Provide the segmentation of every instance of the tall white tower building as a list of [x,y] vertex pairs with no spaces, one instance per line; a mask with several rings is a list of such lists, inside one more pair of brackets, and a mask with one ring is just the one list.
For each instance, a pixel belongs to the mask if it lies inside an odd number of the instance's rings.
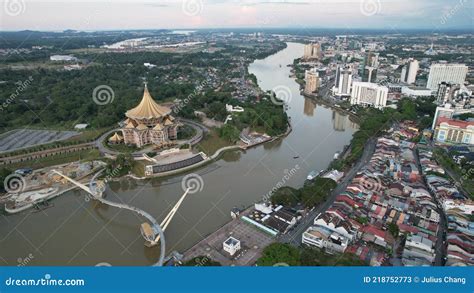
[[435,91],[438,89],[438,85],[442,82],[446,82],[451,83],[463,85],[465,81],[466,76],[468,72],[468,67],[463,64],[451,64],[442,63],[436,64],[431,65],[429,74],[428,78],[427,87],[433,91]]
[[339,69],[338,67],[337,73],[336,82],[334,90],[334,95],[337,96],[343,97],[344,96],[350,96],[351,92],[352,80],[352,72],[349,68],[343,69]]
[[419,69],[419,63],[417,60],[413,59],[409,59],[405,66],[403,66],[401,74],[401,81],[408,84],[414,84],[416,80],[416,76]]

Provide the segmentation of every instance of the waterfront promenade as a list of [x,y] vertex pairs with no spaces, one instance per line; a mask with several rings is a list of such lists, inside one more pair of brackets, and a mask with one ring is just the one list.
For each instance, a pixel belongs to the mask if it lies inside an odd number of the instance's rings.
[[[274,242],[275,238],[242,221],[240,217],[229,222],[213,233],[209,235],[195,245],[184,253],[184,262],[199,256],[202,257],[204,256],[218,262],[224,266],[252,266],[262,254],[262,250],[268,245]],[[231,236],[241,241],[242,249],[233,257],[223,249],[223,242]],[[242,212],[239,216],[248,215],[253,206]]]

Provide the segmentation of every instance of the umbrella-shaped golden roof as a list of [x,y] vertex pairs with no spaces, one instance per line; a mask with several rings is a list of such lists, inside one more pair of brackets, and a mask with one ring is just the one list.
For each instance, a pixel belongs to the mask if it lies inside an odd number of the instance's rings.
[[145,85],[143,97],[139,105],[132,109],[126,112],[126,116],[133,119],[150,119],[163,117],[171,113],[171,109],[160,105],[156,103],[150,94],[145,83]]
[[109,138],[109,141],[114,142],[118,142],[123,140],[123,137],[121,136],[116,132],[113,136]]

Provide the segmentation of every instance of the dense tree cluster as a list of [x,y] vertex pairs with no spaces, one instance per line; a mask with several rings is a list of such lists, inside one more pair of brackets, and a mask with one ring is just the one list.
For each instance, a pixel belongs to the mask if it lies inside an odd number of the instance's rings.
[[255,97],[249,97],[248,101],[244,102],[240,102],[232,98],[230,92],[222,92],[222,88],[220,92],[207,91],[205,94],[193,96],[187,99],[187,103],[179,110],[179,115],[188,118],[195,118],[194,111],[198,110],[206,114],[207,117],[219,121],[224,121],[228,114],[225,105],[230,104],[243,107],[245,111],[241,113],[234,113],[231,120],[220,132],[221,136],[224,135],[226,140],[233,141],[237,138],[234,134],[236,129],[240,131],[248,126],[253,130],[264,132],[271,136],[282,134],[287,130],[288,124],[288,117],[282,106],[274,103],[268,97],[260,100],[260,102],[255,102]]
[[383,111],[373,108],[362,108],[358,110],[358,117],[360,118],[359,129],[353,136],[351,143],[351,153],[346,159],[342,159],[337,161],[332,164],[333,168],[341,169],[354,163],[361,157],[367,142],[369,138],[380,136],[386,130],[391,127],[393,122],[405,120],[418,121],[418,126],[422,129],[431,125],[436,107],[433,102],[433,98],[422,98],[415,100],[407,98],[402,98],[397,105],[397,110],[386,107]]
[[[39,69],[31,71],[21,70],[0,70],[0,80],[7,81],[0,86],[0,104],[2,108],[0,118],[0,129],[29,125],[52,126],[59,128],[71,128],[74,124],[83,122],[88,123],[95,128],[110,126],[123,119],[125,111],[135,106],[140,101],[143,90],[143,84],[139,77],[143,74],[143,67],[135,66],[119,65],[115,66],[93,66],[77,71],[58,71]],[[149,84],[151,94],[158,100],[169,98],[183,98],[193,91],[193,85],[186,83],[171,82],[162,84],[152,79]],[[94,89],[102,85],[108,85],[112,90],[102,90],[104,99],[99,101],[105,104],[101,105],[93,97]],[[17,83],[31,78],[30,86],[19,89]]]
[[[220,49],[211,54],[204,51],[183,53],[145,52],[106,52],[96,49],[103,45],[138,37],[160,37],[169,32],[162,30],[149,31],[111,32],[87,32],[67,31],[58,33],[25,31],[1,33],[3,43],[0,48],[23,48],[4,56],[5,65],[14,65],[18,62],[37,61],[38,68],[20,69],[0,69],[0,130],[3,131],[21,126],[63,129],[71,129],[76,123],[87,123],[93,128],[115,127],[124,117],[124,113],[140,101],[143,89],[143,80],[147,79],[151,94],[158,102],[179,100],[183,103],[175,115],[187,118],[195,118],[195,111],[202,111],[210,118],[223,122],[228,114],[224,106],[228,103],[245,107],[247,111],[235,119],[235,123],[219,131],[228,141],[236,140],[236,129],[241,130],[246,127],[256,128],[271,135],[280,134],[286,130],[287,118],[281,106],[276,106],[267,101],[255,104],[257,97],[248,97],[248,102],[239,102],[231,97],[236,88],[227,80],[240,77],[241,73],[237,68],[242,64],[247,72],[246,66],[256,58],[263,58],[286,47],[286,43],[277,41],[263,43],[258,41],[245,43],[230,41],[218,41],[213,45]],[[66,71],[57,69],[66,63],[51,62],[48,57],[54,54],[73,54],[84,67],[80,70]],[[108,86],[112,90],[100,91],[105,94],[99,104],[93,96],[94,90],[102,86]],[[211,78],[216,73],[227,78],[220,80]],[[246,72],[249,79],[256,85],[256,77]],[[157,66],[152,68],[146,68],[143,63],[150,63]],[[31,81],[26,86],[24,81]]]
[[279,205],[290,206],[294,206],[300,202],[301,198],[301,191],[297,189],[287,186],[285,186],[278,189],[272,194],[271,199],[272,204]]
[[270,201],[274,204],[278,204],[290,206],[294,206],[298,203],[302,203],[306,207],[311,208],[325,201],[331,192],[337,185],[332,179],[318,177],[313,181],[306,184],[301,188],[297,189],[289,187],[285,187],[279,188],[272,196]]
[[244,127],[249,127],[253,129],[260,130],[271,136],[282,134],[287,130],[288,124],[288,117],[282,106],[273,103],[270,99],[266,98],[257,103],[253,104],[249,103],[242,104],[246,111],[233,118],[233,122],[241,129]]
[[363,261],[350,254],[343,254],[331,255],[324,253],[321,249],[305,247],[299,248],[290,245],[290,244],[274,243],[263,249],[262,257],[258,259],[257,264],[259,266],[339,266],[363,266],[368,265]]
[[234,143],[239,140],[239,136],[240,132],[234,125],[229,124],[225,124],[225,125],[219,128],[218,131],[220,137],[223,138],[229,142]]
[[267,266],[280,265],[286,264],[292,266],[300,266],[300,253],[299,249],[288,244],[274,243],[264,248],[262,255],[258,260],[257,263],[258,266]]
[[119,154],[115,160],[113,160],[109,161],[106,167],[105,173],[107,177],[111,178],[120,177],[125,175],[129,173],[129,172],[132,168],[135,162],[132,156],[128,154],[127,155],[121,154],[120,155]]

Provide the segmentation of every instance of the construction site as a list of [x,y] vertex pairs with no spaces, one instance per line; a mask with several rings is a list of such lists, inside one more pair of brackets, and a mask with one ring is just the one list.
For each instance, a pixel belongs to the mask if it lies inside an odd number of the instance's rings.
[[17,213],[32,208],[41,209],[49,207],[48,200],[49,200],[78,187],[53,171],[59,172],[79,182],[88,182],[97,171],[105,166],[105,163],[101,161],[91,161],[89,162],[75,162],[67,164],[34,170],[22,169],[18,170],[9,176],[5,181],[5,186],[8,193],[1,199],[5,204],[5,211],[8,213]]

